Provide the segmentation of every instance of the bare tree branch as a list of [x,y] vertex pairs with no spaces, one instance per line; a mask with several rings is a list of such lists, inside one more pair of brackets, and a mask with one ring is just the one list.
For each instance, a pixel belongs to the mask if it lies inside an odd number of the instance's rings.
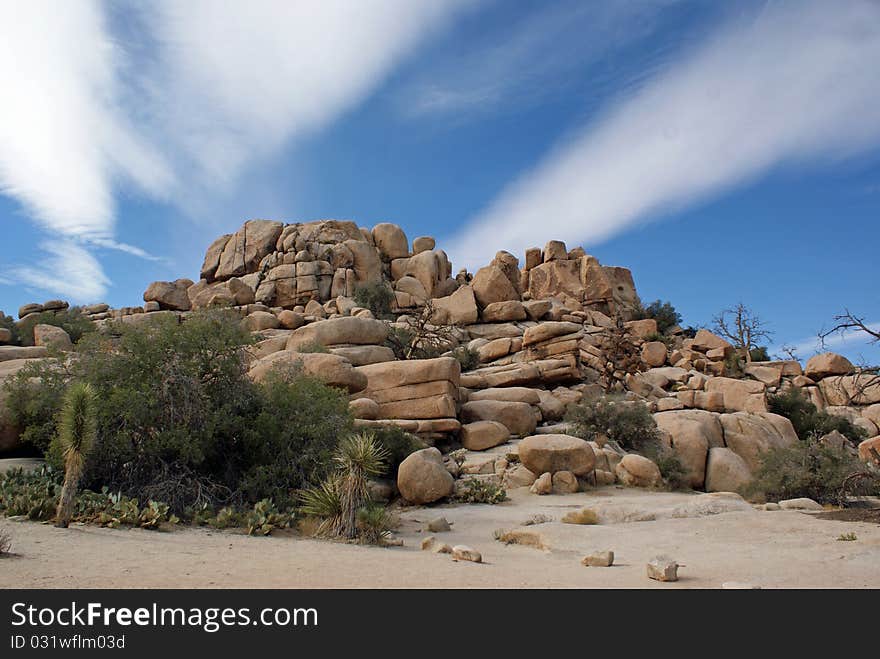
[[735,307],[724,310],[713,319],[715,333],[731,342],[734,346],[743,356],[747,362],[752,362],[751,351],[759,346],[759,341],[769,341],[772,334],[767,328],[766,323],[751,310],[742,303],[738,303]]

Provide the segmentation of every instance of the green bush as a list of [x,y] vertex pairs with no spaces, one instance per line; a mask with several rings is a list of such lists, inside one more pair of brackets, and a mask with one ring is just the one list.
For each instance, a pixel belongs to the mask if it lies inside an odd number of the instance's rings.
[[688,473],[675,451],[660,441],[644,444],[642,450],[643,455],[653,461],[657,465],[666,486],[672,490],[682,490],[691,489],[688,477]]
[[27,316],[24,320],[19,321],[17,325],[17,333],[21,345],[30,346],[34,344],[34,327],[38,324],[50,325],[64,329],[73,343],[77,343],[86,335],[96,331],[94,323],[83,315],[80,308],[76,307],[55,312],[47,311]]
[[603,435],[609,440],[615,441],[622,449],[638,451],[657,442],[659,438],[657,426],[647,406],[640,402],[626,400],[620,395],[603,394],[587,398],[578,404],[570,406],[565,418],[572,434],[587,440],[593,440],[599,435]]
[[385,282],[371,282],[357,286],[353,296],[355,301],[358,306],[369,309],[373,313],[376,318],[385,319],[392,316],[392,304],[396,298],[393,291]]
[[98,491],[103,487],[143,501],[163,501],[176,513],[201,505],[243,505],[271,497],[280,507],[291,503],[294,491],[320,480],[328,471],[330,455],[340,436],[349,432],[352,422],[344,393],[293,371],[269,377],[263,384],[255,384],[246,377],[246,349],[253,339],[240,325],[234,312],[215,310],[195,313],[182,323],[164,317],[146,325],[114,327],[115,337],[91,332],[79,342],[68,364],[43,364],[29,366],[7,381],[11,416],[24,428],[24,437],[44,452],[52,465],[60,466],[60,451],[54,441],[58,408],[69,381],[89,382],[97,394],[97,434],[95,446],[84,468],[82,487]]
[[799,388],[792,387],[778,394],[772,394],[768,396],[768,404],[770,412],[786,417],[790,420],[799,439],[805,441],[813,438],[817,438],[836,430],[849,439],[852,443],[857,444],[866,437],[866,432],[843,417],[831,415],[823,411],[819,411],[803,391]]
[[642,309],[641,318],[652,318],[657,322],[658,332],[662,334],[681,323],[682,318],[671,303],[667,301],[656,300]]
[[480,364],[480,359],[477,351],[466,346],[460,346],[452,351],[452,356],[460,362],[462,372],[468,371],[477,368]]
[[0,328],[4,328],[9,330],[12,336],[11,342],[10,343],[14,345],[20,345],[20,339],[17,326],[13,317],[7,315],[0,310]]
[[503,502],[508,497],[503,486],[484,480],[476,478],[469,478],[464,480],[464,484],[462,488],[455,496],[455,500],[465,503],[480,503],[495,504]]
[[391,424],[373,429],[372,433],[378,445],[384,448],[387,453],[386,464],[386,471],[381,475],[396,480],[399,466],[407,456],[416,451],[427,447],[418,437],[404,430],[399,426]]
[[751,361],[755,361],[759,362],[766,361],[770,361],[770,357],[767,346],[760,346],[750,350],[750,357]]
[[[761,454],[761,463],[745,493],[751,497],[763,497],[770,501],[806,497],[821,503],[838,503],[844,481],[851,474],[865,471],[865,465],[849,452],[827,446],[817,440],[811,439],[787,448],[775,448]],[[880,479],[876,477],[854,481],[846,492],[851,495],[880,495]]]

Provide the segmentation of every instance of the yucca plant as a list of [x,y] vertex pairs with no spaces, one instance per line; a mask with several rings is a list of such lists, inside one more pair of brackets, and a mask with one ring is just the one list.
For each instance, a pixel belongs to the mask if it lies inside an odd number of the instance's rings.
[[356,538],[358,534],[358,512],[370,502],[368,478],[385,474],[389,452],[378,443],[372,433],[361,433],[347,437],[340,442],[332,456],[336,472],[318,486],[307,490],[301,494],[302,512],[323,519],[318,529],[318,534],[339,536],[350,539]]
[[86,457],[93,447],[97,433],[96,408],[96,393],[89,383],[74,383],[68,388],[59,414],[58,433],[58,440],[63,456],[65,475],[56,514],[56,527],[66,528],[69,524],[73,511],[78,486],[81,478]]
[[337,447],[334,458],[340,477],[340,499],[341,513],[340,536],[351,539],[358,536],[357,517],[358,511],[370,502],[368,483],[369,477],[384,474],[388,451],[377,443],[374,436],[369,433],[360,433],[345,438]]

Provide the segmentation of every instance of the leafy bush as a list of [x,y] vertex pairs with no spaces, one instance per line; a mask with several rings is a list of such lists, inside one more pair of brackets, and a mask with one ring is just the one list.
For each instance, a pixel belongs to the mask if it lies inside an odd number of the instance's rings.
[[681,323],[682,318],[671,303],[667,301],[656,300],[642,309],[641,318],[652,318],[657,322],[658,332],[662,334]]
[[500,485],[490,481],[476,478],[469,478],[463,481],[463,485],[461,489],[455,496],[455,500],[465,503],[480,503],[495,504],[503,502],[507,497],[506,490]]
[[389,424],[372,430],[373,437],[379,446],[384,448],[387,454],[385,473],[379,474],[396,480],[399,466],[407,456],[416,451],[426,448],[425,444],[416,436],[404,430],[400,426]]
[[160,318],[149,324],[114,328],[115,337],[93,332],[81,340],[68,363],[29,366],[7,381],[9,409],[24,431],[24,438],[45,452],[50,463],[60,467],[61,454],[55,441],[58,408],[70,381],[88,382],[97,392],[95,447],[85,465],[82,485],[95,491],[104,486],[133,498],[166,502],[175,514],[199,505],[241,505],[270,497],[283,507],[293,500],[293,491],[318,481],[328,472],[330,456],[340,434],[349,432],[352,422],[344,394],[294,370],[267,378],[261,385],[246,378],[246,348],[254,339],[242,328],[234,312],[215,310],[195,313],[179,324],[174,318]]
[[615,441],[622,449],[638,451],[658,441],[659,437],[657,426],[647,406],[640,402],[628,401],[619,395],[603,394],[587,398],[578,404],[570,406],[565,418],[572,434],[587,440],[593,440],[599,435],[604,435],[608,440]]
[[357,286],[354,293],[354,299],[358,306],[369,309],[373,313],[376,318],[387,318],[392,316],[392,304],[396,298],[393,291],[385,282],[371,282]]
[[357,514],[357,524],[358,534],[362,542],[369,544],[380,544],[387,539],[391,531],[396,525],[396,520],[384,506],[372,503],[360,508]]
[[[761,464],[745,493],[750,497],[762,496],[772,501],[794,498],[806,497],[822,503],[838,503],[845,479],[852,474],[865,471],[865,466],[853,455],[846,451],[827,446],[815,439],[800,442],[793,447],[772,449],[761,454]],[[880,494],[880,479],[876,477],[855,481],[847,490],[848,494],[865,496]]]
[[8,329],[12,335],[11,344],[16,345],[20,345],[20,339],[15,321],[13,317],[7,315],[0,310],[0,328]]
[[452,356],[460,362],[462,372],[468,371],[477,368],[480,364],[480,360],[478,352],[475,350],[466,346],[460,346],[452,351]]
[[751,361],[759,361],[757,362],[766,361],[770,361],[770,357],[767,346],[760,346],[750,350],[750,357]]
[[854,425],[846,418],[829,414],[823,411],[819,411],[803,391],[799,388],[792,387],[778,394],[772,394],[768,396],[768,404],[770,412],[786,417],[790,420],[799,439],[805,441],[813,438],[817,438],[836,430],[856,444],[866,437],[865,431]]
[[688,473],[678,456],[672,449],[660,441],[656,441],[642,446],[642,453],[657,465],[666,486],[672,490],[680,490],[691,489],[687,477]]
[[664,343],[668,348],[672,348],[675,342],[674,337],[657,332],[649,334],[645,337],[645,341],[651,342],[655,342],[655,341]]
[[73,343],[77,343],[86,335],[96,331],[94,323],[83,315],[81,310],[76,306],[68,309],[55,312],[47,311],[29,315],[25,319],[18,322],[17,327],[17,334],[21,345],[30,346],[34,344],[34,327],[39,324],[51,325],[65,330]]
[[323,353],[327,354],[330,353],[329,348],[315,341],[305,343],[297,348],[297,351],[303,353]]

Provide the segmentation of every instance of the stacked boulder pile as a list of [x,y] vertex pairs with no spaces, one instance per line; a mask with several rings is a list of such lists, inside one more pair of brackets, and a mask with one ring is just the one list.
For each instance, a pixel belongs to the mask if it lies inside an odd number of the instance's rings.
[[[568,435],[563,420],[568,406],[608,389],[649,406],[666,444],[677,454],[692,488],[713,492],[737,490],[750,480],[765,450],[798,441],[790,421],[769,412],[767,395],[796,386],[806,393],[818,408],[851,420],[871,437],[862,444],[880,449],[880,381],[870,381],[843,357],[829,353],[814,357],[803,367],[796,361],[753,362],[732,370],[733,345],[705,329],[689,337],[678,327],[659,335],[656,320],[640,318],[641,304],[629,269],[605,266],[579,248],[569,250],[560,240],[525,251],[523,262],[504,250],[476,272],[454,272],[447,254],[427,235],[410,242],[401,227],[386,222],[367,229],[349,221],[331,220],[289,224],[255,219],[210,244],[197,280],[153,281],[143,294],[144,305],[115,310],[98,304],[82,309],[97,324],[145,322],[163,316],[183,319],[194,310],[219,306],[235,309],[258,340],[251,350],[250,377],[259,381],[277,368],[298,368],[348,392],[358,426],[398,425],[435,447],[411,455],[400,469],[399,489],[407,499],[423,504],[450,495],[471,479],[491,480],[507,487],[529,487],[536,493],[567,492],[609,483],[651,487],[661,480],[657,464],[600,438],[590,442]],[[429,327],[444,327],[449,342],[443,355],[428,359],[400,359],[388,340],[395,331],[412,327],[427,314]],[[382,285],[390,291],[392,318],[379,318],[354,300],[361,287]],[[45,353],[17,354],[14,346],[0,346],[0,362],[45,357]],[[24,307],[22,317],[61,306],[48,303]],[[454,351],[465,348],[476,357],[464,370]],[[13,429],[7,428],[2,449],[15,445]],[[452,460],[448,451],[462,447],[464,455]]]

